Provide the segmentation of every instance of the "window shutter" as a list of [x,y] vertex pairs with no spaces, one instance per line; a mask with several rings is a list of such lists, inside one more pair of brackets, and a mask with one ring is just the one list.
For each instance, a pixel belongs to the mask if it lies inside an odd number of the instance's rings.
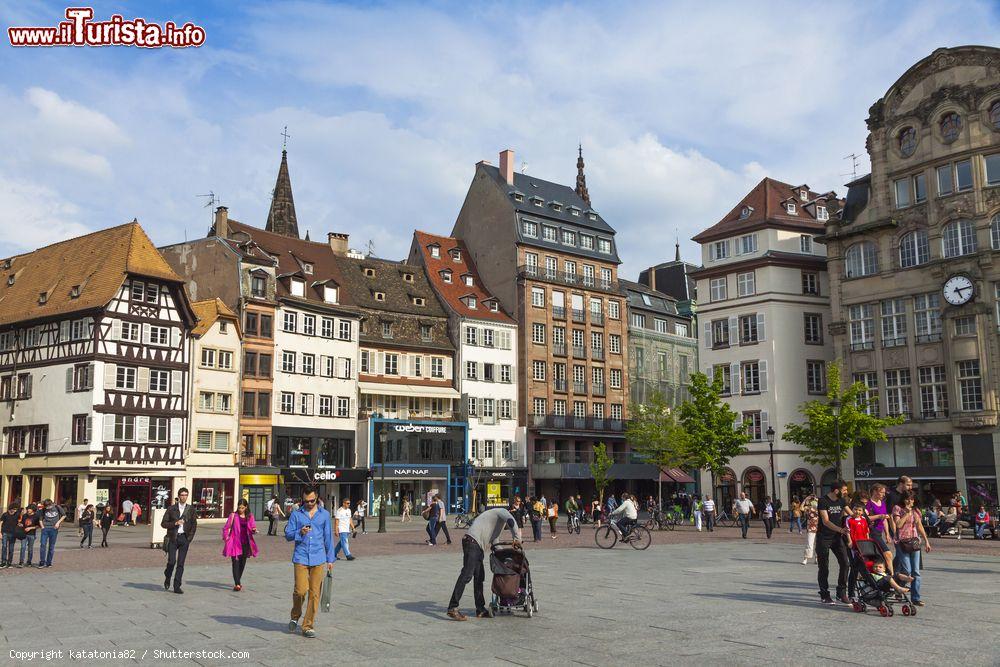
[[141,329],[141,337],[142,343],[148,345],[150,342],[150,325],[147,323],[143,323]]
[[767,411],[761,411],[760,415],[761,417],[761,431],[764,438],[766,439],[766,432],[769,426],[769,419]]
[[517,441],[513,441],[511,447],[511,452],[512,460],[518,460],[519,456],[519,444]]
[[318,375],[325,377],[328,377],[327,372],[327,363],[328,357],[324,355],[319,355],[318,360],[319,367],[318,368]]
[[84,389],[89,390],[93,390],[94,384],[95,364],[92,363],[87,365],[87,373],[84,384]]
[[767,391],[767,362],[763,360],[758,362],[759,368],[760,388],[761,392]]
[[70,340],[70,330],[71,324],[68,320],[66,321],[61,321],[59,327],[59,338],[60,342],[64,342]]
[[729,336],[730,345],[736,345],[740,339],[740,335],[738,323],[738,319],[735,315],[728,318]]
[[759,341],[766,341],[765,328],[765,315],[762,313],[758,313],[756,316],[757,320],[758,338]]
[[476,362],[477,370],[477,379],[481,380],[485,380],[484,363],[482,362]]
[[703,325],[704,339],[704,343],[705,347],[710,349],[712,346],[712,327],[711,322],[704,322]]
[[453,379],[453,359],[450,357],[444,357],[443,361],[444,375],[445,379],[449,380]]
[[433,399],[427,398],[423,398],[421,402],[422,404],[422,409],[424,417],[429,417],[431,413],[431,400]]
[[137,377],[138,391],[141,393],[146,393],[149,391],[150,369],[147,367],[139,367],[138,370]]
[[122,321],[116,319],[111,321],[110,340],[114,341],[118,341],[121,339],[122,329]]
[[349,417],[353,419],[357,414],[357,409],[356,400],[353,396],[349,400]]
[[26,383],[25,398],[31,399],[32,393],[33,375],[29,374],[26,379]]
[[376,362],[375,373],[379,375],[384,375],[385,361],[385,353],[382,351],[378,351],[376,354]]
[[741,384],[740,365],[736,361],[730,364],[730,389],[731,393],[736,394],[741,392]]
[[181,341],[181,333],[180,329],[176,328],[170,328],[170,344],[172,348],[176,349],[180,347]]
[[104,366],[104,389],[115,389],[116,377],[117,366],[116,364],[106,363]]
[[410,376],[410,370],[409,366],[410,362],[410,355],[403,353],[399,355],[399,374],[402,376]]
[[135,423],[136,433],[136,443],[148,443],[149,416],[138,416]]
[[103,417],[103,443],[109,443],[114,440],[115,416],[111,414],[105,414]]
[[85,438],[84,442],[90,443],[92,440],[93,418],[92,416],[87,416],[86,421],[86,427]]
[[183,420],[180,418],[171,418],[170,423],[170,444],[177,445],[183,444],[182,429]]
[[171,394],[177,396],[182,395],[183,391],[182,387],[183,379],[183,371],[175,370],[171,372]]
[[422,373],[424,377],[431,377],[430,357],[425,355],[422,359],[421,367],[422,369]]
[[66,382],[65,389],[67,393],[73,392],[73,384],[74,368],[72,366],[66,369]]
[[518,418],[517,408],[517,404],[516,401],[511,401],[511,415],[512,419],[517,420]]

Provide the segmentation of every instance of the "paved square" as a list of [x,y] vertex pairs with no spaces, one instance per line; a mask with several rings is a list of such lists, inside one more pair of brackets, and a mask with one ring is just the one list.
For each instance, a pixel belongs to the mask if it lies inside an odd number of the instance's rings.
[[[3,650],[132,650],[147,663],[172,661],[154,659],[156,650],[247,651],[248,659],[195,659],[200,664],[363,664],[396,665],[450,664],[593,665],[640,664],[708,665],[813,664],[823,661],[863,664],[893,663],[991,665],[1000,662],[1000,643],[994,640],[1000,627],[1000,561],[992,555],[934,552],[928,559],[923,585],[927,605],[916,618],[854,614],[848,606],[822,607],[817,603],[814,566],[801,566],[799,545],[723,539],[712,543],[656,544],[644,553],[620,546],[608,552],[589,547],[587,532],[570,548],[528,548],[540,607],[539,614],[455,623],[442,615],[461,562],[456,549],[365,557],[335,565],[335,602],[332,613],[318,615],[316,641],[289,634],[286,628],[290,604],[291,566],[281,561],[250,561],[242,593],[232,593],[228,561],[188,566],[184,596],[163,592],[161,568],[84,571],[13,572],[3,578],[0,611]],[[473,599],[468,589],[463,607],[470,612]]]

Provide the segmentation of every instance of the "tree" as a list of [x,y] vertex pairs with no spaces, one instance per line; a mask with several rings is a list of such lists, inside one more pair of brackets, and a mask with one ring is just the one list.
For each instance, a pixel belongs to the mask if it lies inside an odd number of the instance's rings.
[[599,501],[603,504],[603,493],[612,478],[608,477],[608,472],[613,463],[612,458],[608,455],[606,444],[602,442],[594,445],[594,460],[590,465],[590,469],[598,494]]
[[686,432],[693,461],[698,468],[710,470],[714,493],[716,476],[721,474],[732,458],[746,452],[749,436],[745,430],[736,427],[737,414],[721,398],[723,387],[722,372],[718,371],[711,382],[704,373],[693,373],[689,387],[690,398],[680,406],[680,422]]
[[[810,464],[836,468],[838,478],[841,478],[841,462],[851,449],[867,442],[882,442],[888,440],[884,429],[904,422],[903,416],[877,417],[866,413],[866,385],[857,381],[841,393],[840,362],[828,362],[826,370],[828,391],[825,400],[811,400],[798,407],[805,420],[802,424],[787,424],[781,439],[800,445],[805,449],[801,457]],[[840,409],[839,419],[833,413],[833,401],[839,399]]]
[[[655,392],[647,403],[633,405],[631,409],[631,419],[626,430],[626,436],[634,451],[650,464],[654,465],[661,471],[672,468],[686,468],[698,463],[692,452],[687,432],[677,420],[675,415],[661,392]],[[662,491],[659,491],[659,503],[662,508]]]

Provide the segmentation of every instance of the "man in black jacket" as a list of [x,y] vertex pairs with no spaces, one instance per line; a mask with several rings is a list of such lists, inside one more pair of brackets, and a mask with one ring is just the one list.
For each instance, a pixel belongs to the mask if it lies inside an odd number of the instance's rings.
[[173,575],[173,591],[178,594],[183,594],[181,587],[185,561],[189,546],[194,538],[197,527],[197,517],[193,506],[188,503],[189,492],[187,488],[181,488],[177,495],[177,502],[167,509],[160,525],[168,531],[165,540],[168,559],[165,571],[164,589],[169,591],[172,573]]

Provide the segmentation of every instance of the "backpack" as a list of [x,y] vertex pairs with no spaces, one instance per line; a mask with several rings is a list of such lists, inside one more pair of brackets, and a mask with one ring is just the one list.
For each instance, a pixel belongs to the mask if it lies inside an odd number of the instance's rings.
[[426,520],[430,520],[431,516],[431,510],[433,506],[434,505],[428,505],[423,511],[422,509],[421,516]]

